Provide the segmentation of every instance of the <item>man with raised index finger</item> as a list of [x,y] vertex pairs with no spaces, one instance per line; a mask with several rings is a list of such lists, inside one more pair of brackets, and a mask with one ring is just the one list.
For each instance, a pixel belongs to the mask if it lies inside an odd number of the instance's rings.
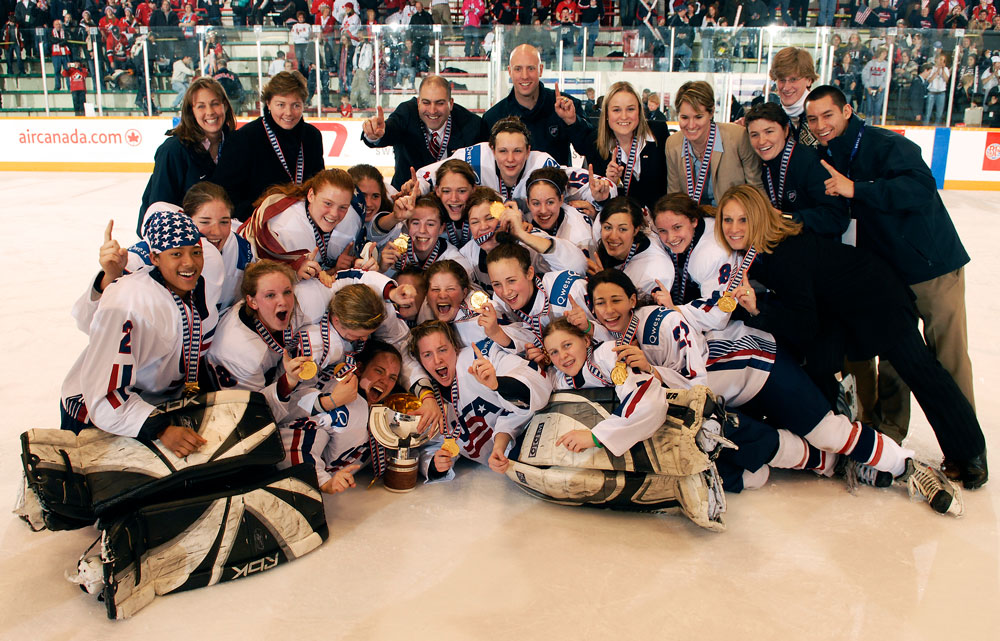
[[451,87],[447,80],[438,75],[428,75],[422,80],[417,97],[402,103],[386,118],[380,106],[376,115],[366,120],[363,126],[362,141],[369,147],[394,147],[395,171],[392,181],[394,187],[398,190],[411,175],[410,167],[419,168],[444,159],[456,150],[486,141],[488,137],[488,130],[481,117],[454,103],[451,94]]
[[[570,139],[584,140],[591,127],[585,117],[580,100],[560,93],[557,85],[555,90],[544,87],[540,80],[544,68],[538,50],[532,45],[522,44],[512,50],[509,60],[508,71],[512,87],[508,96],[502,99],[484,114],[483,119],[488,129],[504,117],[516,116],[527,126],[531,134],[531,145],[533,150],[548,153],[562,166],[571,166]],[[570,136],[570,130],[580,128],[584,130],[581,135]]]
[[[970,261],[939,194],[934,176],[921,155],[920,146],[891,130],[866,125],[852,110],[843,93],[836,86],[822,85],[809,92],[805,105],[808,125],[820,142],[824,166],[831,177],[825,181],[826,193],[847,198],[857,226],[857,246],[882,257],[913,291],[919,316],[924,321],[924,340],[974,408],[974,395],[966,325],[964,265]],[[906,436],[909,419],[909,390],[888,363],[879,364],[880,430],[899,441]],[[967,488],[980,486],[987,478],[986,451],[968,461],[945,461],[945,470],[953,479],[961,479]]]

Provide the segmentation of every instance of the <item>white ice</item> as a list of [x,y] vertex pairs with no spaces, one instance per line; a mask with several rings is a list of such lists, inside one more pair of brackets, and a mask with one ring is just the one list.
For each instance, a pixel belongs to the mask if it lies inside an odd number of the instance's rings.
[[[881,490],[865,487],[852,496],[842,483],[801,473],[777,473],[763,490],[728,496],[727,533],[707,533],[684,518],[560,507],[535,500],[485,468],[462,467],[454,483],[423,486],[404,496],[364,486],[325,500],[331,539],[302,560],[236,582],[158,598],[129,621],[106,621],[103,605],[62,578],[96,537],[95,530],[33,533],[12,515],[0,519],[0,639],[332,639],[881,639],[996,639],[1000,634],[998,511],[1000,507],[1000,464],[992,457],[994,479],[982,490],[965,493],[966,516],[958,520],[937,515],[897,487]],[[4,279],[0,310],[0,338],[9,363],[0,373],[4,418],[0,449],[0,487],[12,504],[20,474],[18,434],[31,427],[57,428],[61,379],[87,342],[70,317],[69,308],[97,270],[97,253],[108,218],[115,219],[114,237],[124,245],[133,241],[137,209],[147,176],[137,174],[2,173],[5,240],[0,258]],[[980,421],[993,448],[1000,408],[997,330],[1000,205],[992,193],[942,192],[972,260],[966,271],[970,340]],[[924,458],[940,461],[940,449],[916,405],[908,445]]]

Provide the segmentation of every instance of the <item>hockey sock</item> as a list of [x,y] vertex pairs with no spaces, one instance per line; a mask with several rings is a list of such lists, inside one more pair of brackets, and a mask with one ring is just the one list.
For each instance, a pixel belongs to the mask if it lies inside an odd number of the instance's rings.
[[859,422],[851,422],[847,417],[829,412],[812,431],[805,436],[807,440],[820,449],[848,456],[855,461],[872,467],[880,471],[890,472],[895,478],[905,470],[906,460],[914,455],[913,451],[902,447],[874,429]]
[[808,469],[824,476],[832,476],[836,460],[836,456],[817,448],[802,438],[784,429],[778,429],[779,443],[778,450],[768,463],[771,467],[787,469]]
[[766,465],[762,465],[757,471],[744,470],[742,473],[743,490],[751,490],[758,489],[766,484],[769,477],[770,468]]

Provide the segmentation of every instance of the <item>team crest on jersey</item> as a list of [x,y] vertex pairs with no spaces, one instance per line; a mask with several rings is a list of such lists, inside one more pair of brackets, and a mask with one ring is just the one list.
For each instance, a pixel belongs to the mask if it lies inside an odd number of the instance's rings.
[[797,197],[797,192],[793,190],[788,192],[787,193],[787,197],[789,201],[790,202],[794,203],[796,201]]
[[550,137],[554,138],[558,137],[559,129],[558,125],[554,124],[549,126],[548,131]]
[[462,413],[463,417],[478,417],[485,418],[491,415],[503,415],[508,413],[501,408],[478,396],[474,401],[462,408]]

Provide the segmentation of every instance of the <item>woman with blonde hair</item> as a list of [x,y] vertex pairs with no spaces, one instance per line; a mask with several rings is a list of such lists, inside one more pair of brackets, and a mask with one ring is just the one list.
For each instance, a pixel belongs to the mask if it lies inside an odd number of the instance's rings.
[[160,145],[154,156],[154,168],[143,194],[140,208],[137,235],[142,236],[141,220],[152,203],[165,202],[180,206],[188,189],[196,183],[213,177],[224,145],[237,129],[232,107],[221,84],[210,77],[200,77],[191,82],[184,95],[180,110],[180,123],[165,133],[169,138]]
[[672,136],[666,143],[667,193],[685,192],[699,204],[716,204],[724,193],[734,185],[749,184],[756,187],[762,187],[759,161],[753,151],[746,130],[735,123],[714,123],[715,98],[712,86],[703,81],[690,81],[681,86],[674,101],[682,136]]
[[[780,347],[789,349],[830,401],[837,389],[833,374],[840,370],[846,354],[851,360],[864,360],[876,356],[890,360],[923,409],[947,460],[961,463],[982,458],[982,473],[976,478],[963,478],[966,488],[977,488],[987,480],[984,437],[975,412],[950,375],[936,360],[917,329],[917,313],[907,288],[881,259],[856,248],[817,235],[781,215],[759,189],[744,184],[728,190],[719,203],[715,232],[720,242],[736,252],[738,264],[728,288],[739,305],[731,317],[775,335]],[[748,283],[752,280],[768,289],[760,298]]]
[[225,145],[214,180],[227,190],[235,206],[234,216],[245,221],[253,211],[253,204],[263,192],[273,185],[288,183],[302,184],[324,168],[322,137],[318,129],[303,121],[303,110],[308,98],[306,80],[299,71],[279,72],[266,84],[262,92],[263,111],[260,117],[239,129]]
[[665,145],[669,133],[666,123],[647,121],[640,96],[629,82],[619,81],[611,85],[603,99],[600,118],[597,130],[574,129],[570,133],[579,139],[572,140],[574,147],[582,151],[595,174],[604,175],[619,186],[618,195],[627,195],[649,209],[663,192],[667,171],[664,153]]

